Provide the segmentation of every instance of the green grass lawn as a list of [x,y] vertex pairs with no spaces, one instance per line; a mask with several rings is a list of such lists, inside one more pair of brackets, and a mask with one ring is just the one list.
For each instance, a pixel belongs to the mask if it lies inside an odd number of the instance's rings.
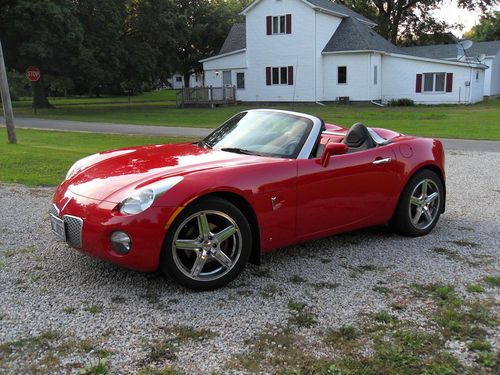
[[[308,113],[319,116],[328,122],[348,127],[359,121],[369,126],[389,128],[407,134],[447,138],[500,140],[500,100],[493,99],[475,105],[441,106],[389,107],[382,108],[372,105],[347,106],[341,105],[329,105],[324,107],[317,105],[284,105],[264,106]],[[140,97],[135,97],[135,102],[130,103],[98,104],[85,102],[91,99],[66,99],[66,102],[56,103],[56,109],[38,111],[37,117],[48,119],[60,119],[129,124],[142,124],[146,125],[214,128],[236,113],[253,107],[243,105],[229,106],[213,109],[176,109],[173,102],[163,101],[156,101],[157,97],[172,95],[173,89],[144,94],[142,98],[150,98],[150,102],[141,102]],[[23,117],[35,116],[30,108],[16,101],[14,111],[16,116]]]
[[[98,98],[92,97],[72,97],[68,98],[60,97],[53,97],[49,98],[50,103],[56,106],[91,104],[100,105],[98,104],[117,103],[128,103],[130,97],[126,96],[103,96]],[[139,95],[131,96],[129,101],[133,103],[152,101],[175,101],[178,90],[168,89],[155,91],[146,92]],[[14,107],[27,107],[31,108],[31,97],[27,97],[13,103]]]
[[61,182],[70,166],[77,160],[90,154],[101,151],[129,146],[149,144],[181,142],[191,139],[183,138],[149,137],[137,136],[79,133],[17,129],[18,145],[7,144],[5,140],[5,129],[2,129],[0,147],[0,182],[20,183],[30,186],[55,186]]

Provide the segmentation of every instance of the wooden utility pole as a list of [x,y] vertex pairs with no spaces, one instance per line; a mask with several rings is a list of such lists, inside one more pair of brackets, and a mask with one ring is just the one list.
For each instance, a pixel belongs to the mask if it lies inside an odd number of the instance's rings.
[[16,144],[17,140],[15,131],[13,114],[11,101],[8,83],[6,70],[1,42],[0,40],[0,91],[2,102],[8,137],[8,142],[11,144]]

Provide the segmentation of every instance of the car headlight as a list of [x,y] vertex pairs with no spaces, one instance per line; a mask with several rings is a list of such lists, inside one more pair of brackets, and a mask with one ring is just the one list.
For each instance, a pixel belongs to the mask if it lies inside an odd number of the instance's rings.
[[86,167],[93,160],[100,155],[98,154],[94,154],[89,156],[88,156],[79,160],[72,165],[68,171],[65,178],[66,180],[70,178],[75,175],[78,171]]
[[123,200],[119,205],[119,212],[126,215],[132,215],[140,213],[144,211],[152,205],[157,198],[177,184],[184,178],[178,175],[177,177],[172,177],[146,186],[134,192],[128,197]]

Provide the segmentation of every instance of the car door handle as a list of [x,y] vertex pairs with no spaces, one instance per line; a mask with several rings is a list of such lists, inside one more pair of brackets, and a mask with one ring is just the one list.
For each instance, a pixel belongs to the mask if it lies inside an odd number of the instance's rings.
[[391,162],[393,160],[390,158],[386,158],[384,159],[378,159],[372,162],[372,164],[377,165],[387,164]]

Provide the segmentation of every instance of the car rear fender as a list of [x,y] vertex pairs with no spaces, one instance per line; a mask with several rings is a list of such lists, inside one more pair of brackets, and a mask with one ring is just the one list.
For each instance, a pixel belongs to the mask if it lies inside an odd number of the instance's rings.
[[[434,171],[440,178],[444,188],[445,200],[446,203],[446,189],[445,166],[445,158],[444,149],[441,142],[437,139],[417,138],[412,138],[405,141],[396,142],[393,147],[401,166],[401,173],[400,178],[401,184],[400,195],[411,178],[419,171],[423,169],[428,169]],[[446,209],[444,203],[442,213]]]

